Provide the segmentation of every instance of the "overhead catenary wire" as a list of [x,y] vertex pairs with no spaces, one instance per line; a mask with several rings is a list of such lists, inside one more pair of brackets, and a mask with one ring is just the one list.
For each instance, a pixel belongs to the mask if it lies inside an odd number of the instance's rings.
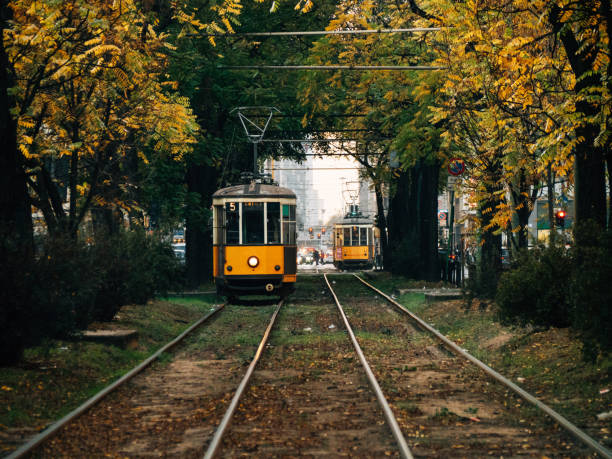
[[272,167],[270,168],[264,168],[264,170],[279,171],[298,171],[319,170],[359,170],[363,167],[323,167],[301,168],[282,168]]
[[394,140],[394,138],[333,138],[328,139],[263,139],[259,142],[275,143],[273,142],[284,143],[324,143],[347,142],[374,142]]
[[308,31],[288,31],[266,32],[238,32],[234,33],[198,34],[189,34],[190,36],[215,37],[246,37],[250,36],[259,37],[288,36],[306,36],[329,35],[347,35],[370,34],[410,33],[417,32],[426,32],[443,30],[438,27],[418,27],[416,28],[377,29],[360,29],[350,30],[346,29],[340,30]]
[[447,67],[437,66],[422,66],[416,65],[412,66],[388,65],[374,66],[352,65],[265,65],[244,65],[242,66],[218,66],[217,69],[228,70],[328,70],[381,71],[430,71],[443,70]]

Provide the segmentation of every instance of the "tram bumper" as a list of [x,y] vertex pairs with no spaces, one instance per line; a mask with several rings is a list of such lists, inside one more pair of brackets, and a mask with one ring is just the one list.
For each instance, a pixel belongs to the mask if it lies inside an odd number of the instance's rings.
[[220,282],[223,288],[230,291],[247,294],[247,293],[256,294],[270,294],[279,292],[283,285],[283,274],[275,275],[265,274],[263,275],[226,275],[222,278],[217,280],[217,286]]
[[365,268],[371,267],[371,263],[370,260],[366,259],[344,259],[340,261],[342,262],[344,267],[348,269],[352,269]]

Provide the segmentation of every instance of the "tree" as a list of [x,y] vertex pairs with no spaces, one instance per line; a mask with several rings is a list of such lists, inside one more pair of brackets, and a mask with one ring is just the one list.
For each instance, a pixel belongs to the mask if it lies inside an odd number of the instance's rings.
[[[383,183],[390,182],[392,197],[389,212],[389,244],[384,240],[387,233],[385,220],[378,221],[383,239],[383,254],[386,268],[422,279],[437,279],[437,206],[438,178],[440,166],[437,149],[439,132],[434,128],[430,130],[427,120],[415,121],[420,108],[426,112],[426,106],[418,107],[412,87],[423,75],[402,71],[388,71],[339,72],[332,71],[324,73],[314,73],[303,76],[302,93],[310,113],[308,121],[351,131],[364,132],[364,137],[389,137],[389,142],[369,143],[378,147],[369,149],[371,158],[364,157],[364,148],[352,152],[356,160],[363,165],[376,190],[380,190]],[[430,58],[427,49],[421,47],[418,40],[399,35],[377,35],[333,36],[322,38],[315,43],[310,58],[311,64],[407,65],[427,62]],[[401,3],[363,2],[348,1],[339,3],[334,20],[328,25],[328,29],[356,29],[399,28],[410,26],[410,6]],[[403,163],[402,171],[393,177],[389,168],[388,157],[392,150]],[[420,254],[419,263],[405,263],[401,256],[406,254]],[[330,123],[324,113],[340,113],[345,116]],[[380,191],[377,195],[379,217],[385,215]]]
[[[482,123],[495,123],[498,133],[496,144],[501,142],[505,181],[508,187],[523,183],[536,186],[550,164],[553,174],[575,181],[576,221],[592,219],[605,226],[605,161],[610,149],[608,121],[610,100],[609,83],[610,79],[609,36],[610,3],[596,1],[583,3],[508,0],[503,2],[461,3],[433,0],[424,3],[425,10],[444,11],[443,19],[428,19],[421,24],[448,26],[441,35],[444,46],[440,48],[440,63],[448,67],[450,76],[441,93],[446,99],[445,111],[456,113],[468,105],[481,107],[475,131],[482,133]],[[518,199],[513,210],[521,209],[530,201]],[[521,189],[516,196],[529,194],[529,189]]]
[[[187,101],[172,91],[173,83],[164,77],[165,60],[163,51],[167,45],[146,22],[143,14],[130,2],[111,5],[106,2],[84,4],[79,1],[59,2],[13,2],[14,22],[10,32],[8,56],[18,84],[15,89],[17,106],[19,146],[32,195],[31,201],[42,213],[50,233],[76,235],[80,225],[90,209],[128,211],[137,205],[132,188],[139,186],[134,177],[138,162],[146,164],[151,154],[160,154],[179,159],[189,150],[194,141],[195,126]],[[66,198],[69,204],[66,210],[63,204]]]
[[[1,147],[0,152],[0,237],[2,242],[0,246],[0,256],[5,259],[7,249],[11,251],[17,247],[26,248],[25,253],[31,251],[32,242],[31,240],[32,234],[31,213],[27,198],[27,193],[21,159],[17,147],[16,124],[11,112],[15,102],[12,89],[15,84],[5,46],[5,41],[3,38],[0,42],[0,143]],[[4,37],[9,25],[9,21],[12,16],[12,12],[8,5],[8,1],[2,0],[0,4],[0,37]],[[11,248],[11,244],[16,244]]]

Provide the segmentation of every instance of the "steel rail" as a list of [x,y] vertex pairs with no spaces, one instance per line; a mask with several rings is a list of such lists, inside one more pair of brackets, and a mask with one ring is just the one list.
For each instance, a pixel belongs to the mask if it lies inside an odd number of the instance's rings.
[[207,314],[189,327],[172,341],[165,345],[137,366],[72,411],[30,440],[8,456],[7,459],[13,459],[20,458],[27,454],[46,440],[67,424],[72,421],[85,412],[107,395],[134,377],[146,368],[162,354],[167,351],[185,338],[191,332],[205,322],[216,313],[225,307],[224,303]]
[[220,446],[222,438],[224,434],[229,426],[232,417],[238,405],[240,399],[243,393],[246,388],[251,377],[264,349],[278,314],[285,300],[281,300],[278,304],[273,314],[270,322],[264,334],[254,357],[245,374],[232,399],[229,406],[215,433],[204,456],[205,459],[212,459]]
[[403,312],[410,316],[418,325],[434,335],[438,339],[454,352],[475,364],[490,376],[512,390],[524,399],[528,401],[543,411],[561,425],[569,432],[603,457],[612,459],[612,451],[599,443],[582,430],[544,403],[487,365],[464,350],[403,306],[384,293],[355,274],[352,274],[363,283],[378,293]]
[[338,299],[330,284],[326,274],[323,274],[324,278],[331,293],[334,298],[335,302],[359,359],[365,371],[370,384],[375,393],[378,400],[383,410],[384,415],[398,445],[401,457],[409,459],[414,458],[403,435],[395,417],[364,355],[354,334],[346,316]]

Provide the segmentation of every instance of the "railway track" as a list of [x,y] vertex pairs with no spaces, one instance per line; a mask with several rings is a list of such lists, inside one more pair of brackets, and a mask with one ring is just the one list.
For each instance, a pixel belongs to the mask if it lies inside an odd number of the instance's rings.
[[[140,455],[148,451],[183,457],[191,454],[200,457],[216,423],[220,420],[224,408],[237,384],[237,375],[243,373],[243,362],[252,356],[252,337],[260,335],[270,307],[253,308],[221,305],[194,324],[148,359],[11,454],[8,458],[29,457],[59,457],[124,456]],[[229,341],[224,337],[233,336]]]
[[[504,402],[490,397],[494,383],[483,376],[481,365],[413,315],[416,327],[405,321],[406,309],[364,281],[344,275],[304,277],[287,306],[231,306],[218,315],[216,310],[111,387],[103,391],[9,457],[32,455],[36,457],[130,456],[146,454],[180,457],[281,457],[294,456],[429,457],[536,456],[611,457],[609,451],[593,440],[585,441],[584,433],[570,432],[584,444],[574,444],[565,432],[552,425],[542,430],[512,418]],[[423,334],[424,329],[451,348],[451,353]],[[163,357],[169,348],[183,342],[171,359]],[[162,361],[148,372],[141,371],[161,356]],[[561,425],[563,421],[546,411]]]
[[[323,300],[309,306],[302,303],[286,313],[272,337],[260,370],[254,371],[273,324],[273,318],[255,356],[217,430],[204,457],[209,459],[218,455],[225,457],[250,456],[265,457],[351,455],[413,457],[394,416],[356,340],[340,304],[335,301],[348,337],[339,328],[337,317],[327,295]],[[307,338],[314,328],[324,336],[314,344]],[[310,365],[296,357],[302,352],[310,353]],[[337,356],[341,362],[326,360],[321,360],[330,355]],[[254,380],[247,393],[246,388],[255,373]],[[311,353],[313,344],[318,348]],[[349,339],[355,349],[350,349]]]
[[[370,347],[372,359],[377,365],[380,378],[390,380],[390,388],[396,394],[394,399],[404,404],[408,409],[396,409],[399,418],[404,421],[403,429],[409,432],[409,442],[419,456],[434,457],[446,457],[450,455],[475,456],[497,454],[505,456],[547,454],[577,457],[612,457],[612,452],[541,401],[465,351],[393,299],[355,274],[359,281],[378,297],[363,301],[355,298],[361,296],[348,279],[336,277],[339,283],[350,284],[348,301],[354,319],[365,332],[374,328],[386,330],[389,335],[404,335],[404,350],[421,339],[422,331],[428,334],[444,347],[420,344],[414,347],[414,352],[403,352],[402,360],[383,361],[375,356],[383,355],[374,345]],[[512,421],[503,407],[486,402],[487,395],[494,392],[487,381],[474,384],[477,372],[482,372],[507,389],[507,398],[503,403],[522,403],[511,397],[510,392],[530,403],[564,429],[560,430],[555,425],[551,430],[538,432],[529,426],[522,426],[525,420]],[[384,304],[372,305],[381,299],[401,314],[408,317],[417,328],[404,329],[398,328],[398,322],[392,318],[395,312],[381,312]],[[577,443],[571,441],[569,435],[573,436]],[[452,446],[445,451],[444,444]]]
[[149,357],[117,380],[100,391],[79,406],[38,434],[33,437],[28,441],[9,455],[7,459],[14,459],[24,457],[33,453],[43,444],[48,441],[76,420],[110,394],[118,390],[149,367],[163,355],[185,340],[185,338],[195,331],[199,327],[210,320],[221,310],[225,307],[224,303],[214,308],[210,312],[194,323],[174,339],[165,345]]

